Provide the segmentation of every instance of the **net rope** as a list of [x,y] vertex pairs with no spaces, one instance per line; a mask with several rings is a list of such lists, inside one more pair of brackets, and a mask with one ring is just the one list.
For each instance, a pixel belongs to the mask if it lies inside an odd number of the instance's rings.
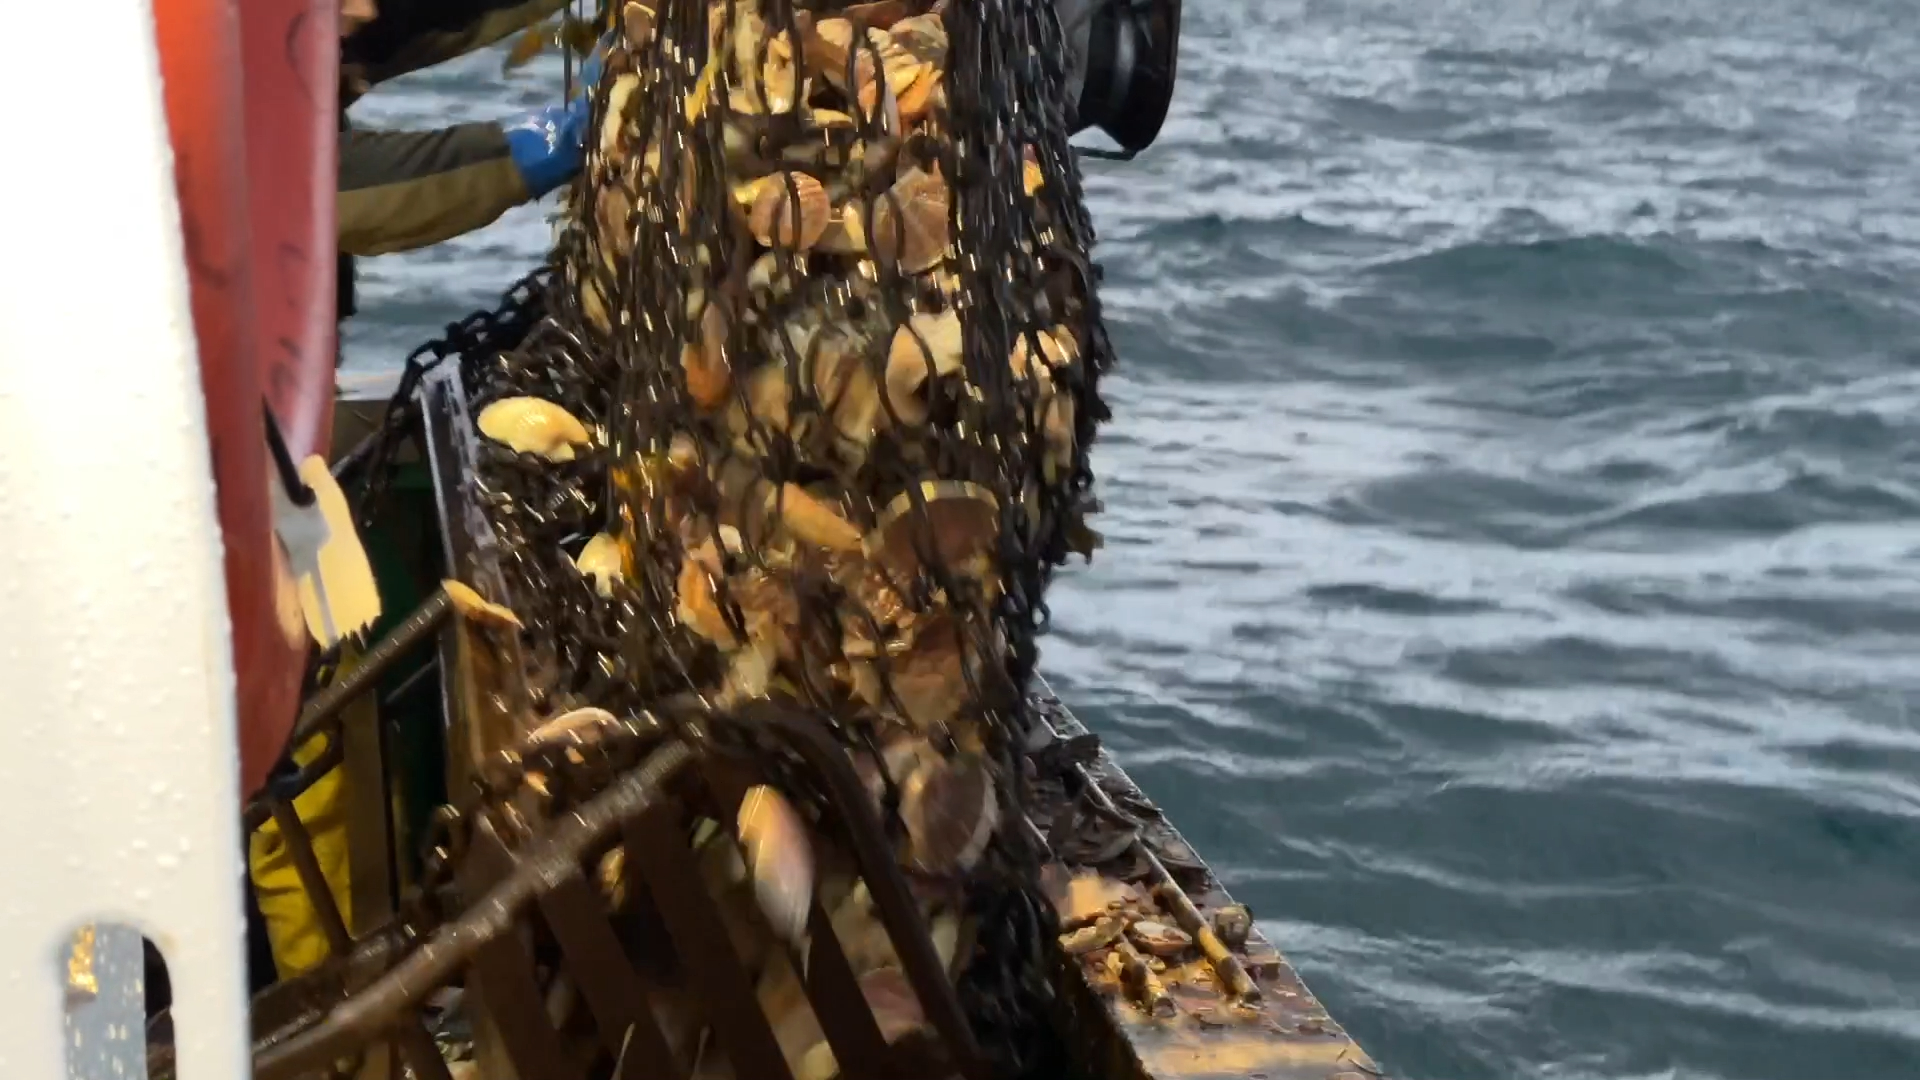
[[[1040,851],[1019,828],[1033,675],[1051,575],[1074,552],[1092,554],[1093,479],[1087,452],[1107,412],[1097,388],[1113,360],[1098,304],[1093,231],[1069,134],[1065,37],[1048,0],[893,0],[857,5],[799,0],[663,0],[656,13],[628,3],[591,104],[585,168],[569,192],[539,318],[514,349],[462,358],[482,433],[476,490],[498,544],[536,711],[549,716],[588,705],[631,716],[692,696],[713,709],[778,695],[813,710],[875,777],[875,794],[916,879],[960,892],[981,930],[961,996],[1003,1076],[1036,1072],[1049,992],[1041,959],[1054,918],[1037,885]],[[539,443],[572,418],[587,436]]]

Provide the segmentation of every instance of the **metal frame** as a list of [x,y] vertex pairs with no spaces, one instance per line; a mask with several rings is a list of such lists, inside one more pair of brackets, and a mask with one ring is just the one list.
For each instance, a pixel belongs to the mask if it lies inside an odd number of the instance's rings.
[[[285,1080],[334,1073],[342,1060],[358,1058],[361,1077],[384,1073],[393,1051],[418,1077],[448,1080],[448,1070],[427,1028],[423,1009],[430,993],[459,980],[467,985],[489,1076],[584,1080],[596,1063],[613,1062],[615,1078],[663,1075],[680,1080],[649,1002],[668,991],[657,956],[633,956],[604,901],[581,871],[588,854],[618,839],[625,843],[629,896],[646,896],[647,941],[673,943],[681,993],[690,994],[740,1077],[792,1080],[768,1018],[759,1010],[753,975],[733,951],[699,875],[685,823],[696,816],[732,823],[745,790],[769,779],[771,763],[729,750],[748,729],[777,739],[828,796],[831,824],[847,844],[952,1071],[967,1080],[987,1080],[983,1060],[945,970],[860,781],[820,720],[792,707],[763,703],[736,715],[703,714],[660,738],[648,757],[587,803],[531,832],[488,815],[477,818],[456,881],[464,914],[427,934],[396,919],[372,928],[347,926],[328,888],[292,800],[345,758],[379,760],[377,710],[355,708],[395,664],[437,638],[445,670],[450,782],[469,781],[495,752],[517,747],[524,699],[515,642],[466,623],[441,590],[362,655],[356,665],[307,704],[295,738],[329,735],[327,753],[263,795],[244,814],[249,830],[275,820],[330,946],[329,961],[260,995],[254,1013],[256,1080]],[[448,364],[422,387],[424,427],[450,566],[458,577],[510,604],[494,566],[492,542],[469,489],[474,448],[458,371]],[[914,1080],[927,1076],[928,1061],[911,1045],[887,1046],[825,911],[815,902],[803,989],[847,1080]],[[595,1038],[585,1044],[555,1027],[544,1006],[545,987],[525,942],[538,939],[556,944],[561,967],[579,989]],[[155,1077],[171,1075],[170,1055],[163,1048],[154,1058]]]

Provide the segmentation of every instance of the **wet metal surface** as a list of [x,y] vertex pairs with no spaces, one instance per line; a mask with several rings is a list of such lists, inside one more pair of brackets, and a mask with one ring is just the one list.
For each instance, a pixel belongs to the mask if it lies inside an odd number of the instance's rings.
[[[1221,936],[1214,934],[1215,916],[1235,903],[1197,854],[1104,750],[1094,750],[1085,728],[1053,698],[1040,700],[1057,747],[1078,746],[1077,754],[1036,754],[1042,799],[1039,817],[1069,823],[1085,820],[1067,811],[1070,801],[1101,804],[1100,823],[1113,837],[1093,859],[1065,849],[1064,836],[1050,835],[1057,857],[1048,874],[1058,882],[1090,873],[1096,860],[1103,887],[1116,890],[1135,929],[1111,947],[1098,947],[1063,959],[1082,984],[1076,1041],[1092,1050],[1095,1060],[1087,1063],[1097,1075],[1162,1080],[1369,1080],[1385,1074],[1335,1022],[1277,950],[1255,929],[1248,929],[1244,943],[1223,948],[1233,961],[1223,964]],[[1128,942],[1141,940],[1139,926],[1178,927],[1196,942],[1182,954],[1156,964]],[[1121,815],[1137,823],[1138,844],[1128,845]]]

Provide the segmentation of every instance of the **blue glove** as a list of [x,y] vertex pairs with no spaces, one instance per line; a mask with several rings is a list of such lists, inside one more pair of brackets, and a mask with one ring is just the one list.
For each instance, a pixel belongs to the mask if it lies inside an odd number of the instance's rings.
[[582,66],[578,77],[584,91],[568,104],[549,106],[504,122],[502,126],[510,156],[531,196],[536,199],[567,183],[582,167],[584,160],[584,144],[593,89],[599,82],[606,50],[614,36],[609,33]]

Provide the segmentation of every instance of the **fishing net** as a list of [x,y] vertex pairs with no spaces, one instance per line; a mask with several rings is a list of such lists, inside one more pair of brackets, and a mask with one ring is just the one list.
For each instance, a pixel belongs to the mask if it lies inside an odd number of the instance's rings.
[[[1088,255],[1093,239],[1069,137],[1064,39],[1048,0],[893,0],[849,6],[826,0],[664,0],[658,11],[627,3],[593,103],[586,167],[570,194],[545,316],[522,345],[472,372],[483,446],[478,482],[523,635],[534,708],[548,716],[587,706],[628,714],[690,699],[718,711],[768,697],[797,703],[829,726],[857,763],[925,903],[963,911],[975,931],[960,996],[1009,1076],[1033,1069],[1053,915],[1037,892],[1039,847],[1020,824],[1031,681],[1052,570],[1093,545],[1088,447],[1106,412],[1096,388],[1111,361]],[[787,795],[810,813],[823,802],[797,777]]]

